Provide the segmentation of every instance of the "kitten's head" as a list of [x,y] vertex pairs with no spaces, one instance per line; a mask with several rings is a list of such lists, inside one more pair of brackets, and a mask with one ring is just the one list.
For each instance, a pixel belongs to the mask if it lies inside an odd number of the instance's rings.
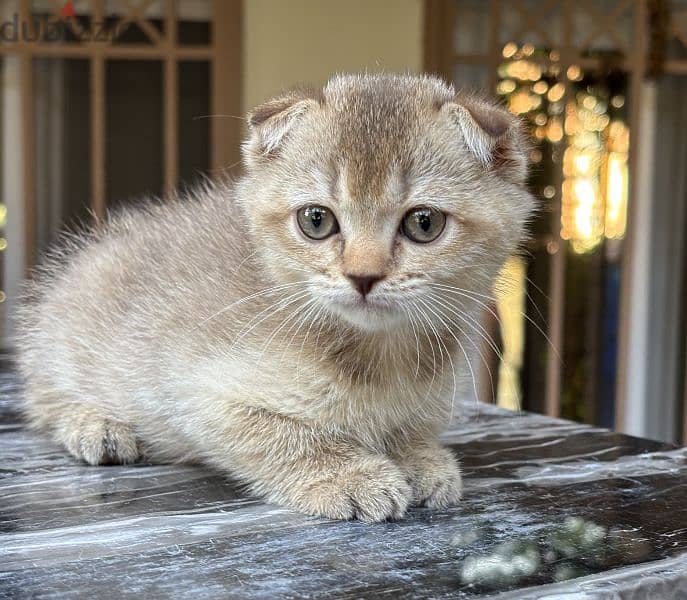
[[446,295],[449,286],[480,293],[487,292],[504,260],[517,249],[534,202],[524,188],[527,167],[525,138],[515,117],[489,103],[460,94],[434,77],[358,75],[334,77],[320,92],[298,90],[276,97],[249,113],[251,134],[243,147],[247,173],[241,198],[249,227],[262,252],[262,259],[277,283],[304,282],[309,300],[360,328],[374,330],[431,310],[434,299]]

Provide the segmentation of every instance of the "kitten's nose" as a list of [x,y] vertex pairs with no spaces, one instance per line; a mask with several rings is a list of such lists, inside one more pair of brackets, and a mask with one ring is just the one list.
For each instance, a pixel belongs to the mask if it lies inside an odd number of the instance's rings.
[[352,282],[354,286],[363,297],[366,297],[376,283],[381,280],[384,276],[375,274],[373,275],[368,275],[346,274],[347,278]]

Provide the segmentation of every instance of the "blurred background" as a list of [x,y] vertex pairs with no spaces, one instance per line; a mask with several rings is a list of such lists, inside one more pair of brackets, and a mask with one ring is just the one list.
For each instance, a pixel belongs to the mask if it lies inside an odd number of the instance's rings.
[[433,72],[464,89],[488,91],[527,122],[532,140],[530,187],[542,206],[525,251],[506,265],[483,325],[497,346],[485,342],[474,361],[480,400],[606,426],[637,435],[685,443],[687,432],[687,2],[662,0],[83,0],[0,0],[0,342],[10,347],[12,311],[20,282],[63,226],[100,217],[110,208],[193,184],[201,175],[240,174],[238,145],[245,129],[241,114],[270,95],[297,83],[323,84],[332,73],[344,71]]

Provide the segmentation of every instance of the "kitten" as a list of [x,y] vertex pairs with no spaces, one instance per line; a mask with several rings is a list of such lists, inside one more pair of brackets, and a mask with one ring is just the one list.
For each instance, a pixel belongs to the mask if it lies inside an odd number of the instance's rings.
[[490,103],[462,95],[433,77],[359,75],[334,77],[320,92],[292,91],[268,101],[249,114],[250,136],[243,146],[246,175],[235,184],[207,184],[191,197],[126,211],[86,235],[73,237],[67,249],[53,256],[30,285],[19,322],[18,359],[26,386],[26,410],[31,424],[46,430],[74,456],[91,464],[133,462],[141,456],[158,461],[198,461],[237,478],[266,499],[316,516],[373,521],[402,517],[409,505],[447,507],[461,497],[461,474],[455,457],[438,443],[438,434],[450,419],[453,397],[466,377],[466,357],[482,339],[478,316],[503,261],[516,250],[534,203],[523,187],[526,174],[525,138],[516,119]]

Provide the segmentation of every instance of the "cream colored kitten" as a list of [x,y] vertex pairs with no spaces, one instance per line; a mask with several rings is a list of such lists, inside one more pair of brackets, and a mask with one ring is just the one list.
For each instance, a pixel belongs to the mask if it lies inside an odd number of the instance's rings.
[[453,396],[465,377],[466,357],[483,340],[478,324],[482,301],[503,262],[518,247],[533,201],[524,188],[526,152],[518,122],[506,112],[480,100],[464,96],[432,77],[362,75],[334,77],[321,92],[294,91],[270,100],[249,114],[250,136],[243,147],[247,173],[236,185],[208,185],[193,196],[122,213],[89,235],[73,239],[68,250],[54,257],[33,282],[20,315],[19,364],[26,383],[26,410],[32,424],[46,430],[75,456],[91,464],[135,461],[141,456],[160,461],[200,461],[239,479],[264,498],[314,515],[371,521],[402,517],[409,505],[444,507],[459,501],[462,480],[456,459],[436,438],[450,418]]

